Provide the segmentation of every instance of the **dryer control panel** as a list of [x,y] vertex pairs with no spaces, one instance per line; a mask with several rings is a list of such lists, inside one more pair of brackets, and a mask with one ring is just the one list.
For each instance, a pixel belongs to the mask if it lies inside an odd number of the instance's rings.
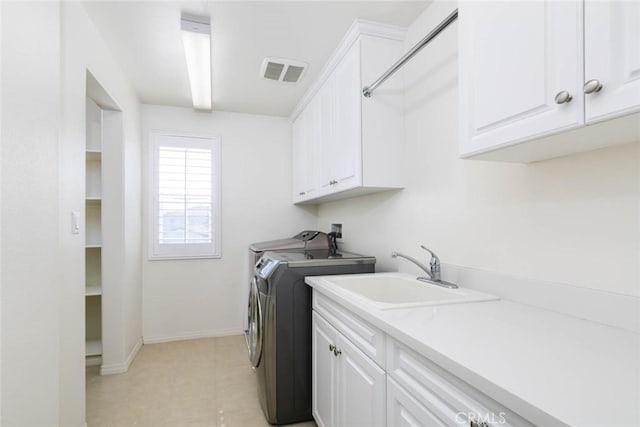
[[279,262],[263,256],[256,264],[256,274],[263,279],[267,279],[275,269]]

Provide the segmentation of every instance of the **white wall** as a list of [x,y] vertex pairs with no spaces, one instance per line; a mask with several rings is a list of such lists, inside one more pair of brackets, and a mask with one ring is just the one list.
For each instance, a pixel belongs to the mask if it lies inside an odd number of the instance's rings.
[[[2,388],[1,384],[2,372],[2,292],[2,245],[0,244],[0,425],[2,421]],[[0,242],[2,241],[2,150],[2,108],[3,102],[0,101]],[[2,29],[2,3],[0,3],[0,100],[3,100],[3,95],[2,88],[3,84],[2,75],[2,40],[3,36]]]
[[[323,230],[333,223],[343,223],[345,248],[378,256],[378,270],[418,271],[406,262],[390,259],[390,252],[395,249],[426,260],[426,253],[419,249],[420,242],[437,252],[442,262],[523,277],[555,282],[631,295],[640,296],[638,220],[640,148],[637,143],[527,165],[461,160],[457,156],[457,28],[455,23],[405,66],[406,104],[406,147],[405,162],[408,179],[405,190],[368,196],[320,205],[318,227]],[[409,29],[405,49],[410,48],[455,7],[455,2],[433,2]]]
[[135,92],[94,25],[79,2],[63,2],[61,7],[62,15],[62,85],[63,89],[62,136],[60,143],[60,169],[59,232],[61,263],[64,279],[59,290],[61,303],[60,312],[60,413],[59,424],[65,426],[82,426],[85,421],[85,360],[84,311],[85,303],[84,288],[84,235],[71,235],[69,228],[70,211],[84,212],[85,120],[86,73],[88,69],[121,108],[125,141],[115,148],[116,170],[105,171],[107,176],[118,175],[116,196],[112,199],[121,211],[116,222],[122,226],[118,236],[109,236],[118,241],[119,251],[118,288],[111,293],[113,311],[108,316],[116,333],[103,336],[103,345],[111,350],[104,363],[118,364],[124,362],[142,335],[141,314],[140,221],[140,136],[139,105]]
[[[182,131],[187,133],[219,136],[221,141],[221,232],[222,259],[148,261],[147,245],[150,221],[143,221],[143,306],[144,340],[148,342],[194,337],[241,333],[248,285],[248,245],[253,242],[289,237],[304,229],[314,228],[316,221],[313,208],[298,208],[291,204],[291,191],[290,120],[283,118],[220,112],[198,113],[189,109],[144,105],[142,111],[144,153],[148,153],[150,130]],[[148,179],[143,187],[145,195],[144,218],[148,218]],[[142,177],[148,178],[148,166]],[[147,157],[142,166],[149,165]]]
[[119,320],[123,330],[116,345],[123,360],[141,337],[140,206],[140,150],[139,105],[135,94],[79,2],[1,2],[2,71],[0,181],[2,198],[0,251],[2,255],[0,270],[1,292],[2,357],[1,362],[2,425],[31,426],[82,426],[85,422],[84,253],[84,235],[71,235],[70,211],[84,211],[85,77],[88,68],[110,92],[124,110],[125,141],[120,156],[123,163],[123,267]]
[[58,148],[60,108],[60,5],[56,2],[2,2],[2,41],[2,95],[1,164],[2,204],[1,223],[2,237],[0,241],[2,256],[1,276],[2,288],[2,363],[1,370],[2,418],[0,422],[3,426],[49,426],[57,424],[59,409],[59,347],[60,329],[59,320],[61,278],[58,263]]

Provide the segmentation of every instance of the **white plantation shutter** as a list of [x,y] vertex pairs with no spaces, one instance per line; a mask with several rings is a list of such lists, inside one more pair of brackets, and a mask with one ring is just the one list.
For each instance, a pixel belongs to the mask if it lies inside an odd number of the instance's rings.
[[175,258],[220,257],[219,242],[219,220],[220,216],[219,195],[219,142],[217,138],[183,136],[165,133],[153,133],[152,137],[153,145],[153,157],[152,174],[153,190],[152,223],[153,227],[150,258]]

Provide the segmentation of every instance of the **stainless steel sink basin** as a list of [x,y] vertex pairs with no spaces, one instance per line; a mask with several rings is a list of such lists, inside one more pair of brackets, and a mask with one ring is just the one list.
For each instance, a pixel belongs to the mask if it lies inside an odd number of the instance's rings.
[[323,278],[335,291],[364,300],[380,309],[387,309],[462,303],[497,300],[499,297],[464,288],[449,289],[416,280],[416,276],[400,273],[378,273],[376,274],[365,274],[338,276],[328,276]]

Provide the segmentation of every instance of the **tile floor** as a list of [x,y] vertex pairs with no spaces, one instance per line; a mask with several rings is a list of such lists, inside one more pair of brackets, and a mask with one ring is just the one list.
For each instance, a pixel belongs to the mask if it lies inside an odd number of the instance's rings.
[[[256,378],[248,362],[244,336],[225,337],[156,344],[143,346],[127,373],[118,375],[100,376],[98,367],[87,368],[87,427],[164,426],[197,426],[242,427],[267,426],[259,404]],[[316,425],[313,421],[294,425],[298,427],[311,427]]]

